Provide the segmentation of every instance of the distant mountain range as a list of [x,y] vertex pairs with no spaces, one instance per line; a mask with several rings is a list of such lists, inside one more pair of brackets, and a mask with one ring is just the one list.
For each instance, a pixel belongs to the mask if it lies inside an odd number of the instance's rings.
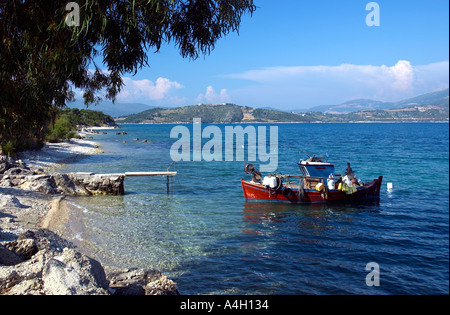
[[[89,109],[99,111],[116,118],[117,123],[191,123],[194,117],[199,118],[206,123],[239,123],[262,122],[365,122],[373,121],[388,122],[406,122],[411,121],[415,122],[426,121],[449,121],[449,88],[441,91],[429,93],[397,102],[385,102],[363,99],[349,101],[338,105],[318,106],[309,109],[286,112],[270,108],[254,108],[230,104],[207,104],[195,105],[173,108],[160,108],[138,103],[113,103],[109,101],[103,101],[98,105],[89,107]],[[86,108],[82,101],[68,104],[70,108]]]
[[[380,110],[397,109],[406,107],[430,105],[445,106],[449,106],[449,88],[441,91],[429,93],[397,102],[384,102],[367,99],[359,99],[353,100],[337,105],[323,105],[310,108],[309,111],[326,113],[331,114],[347,114],[363,110]],[[304,109],[302,110],[294,110],[292,111],[300,113],[305,111]]]
[[[201,118],[203,123],[237,123],[268,122],[272,123],[281,122],[301,122],[305,123],[316,122],[412,122],[449,121],[449,89],[438,92],[430,93],[395,103],[389,103],[366,100],[356,100],[327,108],[334,112],[309,111],[304,113],[278,111],[273,109],[254,108],[230,104],[207,104],[195,105],[173,108],[154,108],[139,113],[116,119],[116,123],[192,123],[193,118]],[[335,113],[340,109],[342,113]]]

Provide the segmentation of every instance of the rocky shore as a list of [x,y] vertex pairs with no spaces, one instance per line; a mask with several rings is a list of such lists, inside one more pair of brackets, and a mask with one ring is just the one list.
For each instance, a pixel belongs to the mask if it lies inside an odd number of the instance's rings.
[[[93,144],[75,143],[59,146],[47,147],[42,151],[33,153],[36,158],[29,154],[24,156],[27,163],[0,158],[0,295],[178,295],[177,285],[158,271],[150,269],[117,269],[102,265],[97,261],[84,254],[72,244],[50,229],[54,222],[60,219],[59,203],[66,193],[71,194],[74,190],[66,191],[57,184],[58,179],[54,183],[55,176],[47,174],[48,170],[53,168],[58,164],[82,157],[87,154],[95,154],[99,149]],[[40,182],[45,178],[46,185],[33,185],[33,180]]]

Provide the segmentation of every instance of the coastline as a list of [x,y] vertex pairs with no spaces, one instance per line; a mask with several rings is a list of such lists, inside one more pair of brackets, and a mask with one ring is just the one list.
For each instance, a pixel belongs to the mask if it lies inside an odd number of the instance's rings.
[[[178,295],[177,285],[158,271],[150,269],[146,270],[134,268],[119,269],[109,266],[104,266],[90,256],[88,248],[65,239],[63,231],[71,216],[72,209],[68,205],[64,194],[46,194],[42,192],[19,188],[1,186],[4,168],[0,175],[0,295],[151,295]],[[90,155],[103,153],[99,144],[93,141],[74,139],[66,142],[46,144],[41,150],[22,152],[15,164],[47,174],[58,170],[63,164],[72,163]]]
[[96,142],[80,139],[72,139],[68,141],[57,143],[46,143],[44,147],[40,150],[26,151],[19,154],[18,158],[24,162],[29,168],[42,168],[47,172],[56,169],[62,165],[75,162],[87,156],[99,154],[103,153],[100,144]]
[[[9,240],[16,238],[22,233],[30,229],[48,228],[59,214],[59,205],[63,195],[51,195],[35,191],[17,188],[2,187],[0,184],[0,243]],[[90,155],[99,154],[103,152],[100,146],[97,142],[77,139],[71,139],[70,141],[58,143],[46,143],[44,147],[40,150],[32,150],[23,152],[19,154],[18,159],[19,163],[31,169],[36,169],[43,173],[50,173],[60,168],[63,164],[72,163]]]

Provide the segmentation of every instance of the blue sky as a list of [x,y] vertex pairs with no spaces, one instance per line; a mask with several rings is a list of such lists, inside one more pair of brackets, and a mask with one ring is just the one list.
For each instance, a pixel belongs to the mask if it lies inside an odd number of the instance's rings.
[[367,0],[317,1],[295,0],[254,0],[258,8],[252,17],[246,16],[242,22],[239,35],[231,34],[219,40],[214,51],[209,55],[193,61],[182,58],[173,44],[164,45],[158,53],[149,55],[150,67],[140,70],[135,76],[124,74],[124,81],[126,85],[116,101],[123,103],[137,102],[157,106],[181,106],[202,103],[217,103],[226,102],[255,107],[271,107],[283,110],[296,109],[306,109],[313,106],[335,104],[358,98],[367,98],[385,101],[395,101],[448,87],[449,83],[449,3],[445,0],[377,0],[380,10],[380,26],[366,26],[366,16],[372,11],[366,11]]

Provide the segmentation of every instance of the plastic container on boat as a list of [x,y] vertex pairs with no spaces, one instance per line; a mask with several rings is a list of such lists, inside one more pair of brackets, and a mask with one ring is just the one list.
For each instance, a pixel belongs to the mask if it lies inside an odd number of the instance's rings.
[[319,191],[320,191],[326,186],[322,183],[320,183],[316,185],[316,190]]
[[265,176],[263,180],[263,184],[264,186],[268,186],[273,189],[277,187],[277,178],[275,177],[269,177]]
[[270,177],[270,185],[269,183],[270,188],[274,189],[275,188],[277,187],[277,178],[275,177]]
[[327,185],[329,190],[335,189],[335,180],[333,175],[331,174],[330,173],[329,179],[327,181]]

